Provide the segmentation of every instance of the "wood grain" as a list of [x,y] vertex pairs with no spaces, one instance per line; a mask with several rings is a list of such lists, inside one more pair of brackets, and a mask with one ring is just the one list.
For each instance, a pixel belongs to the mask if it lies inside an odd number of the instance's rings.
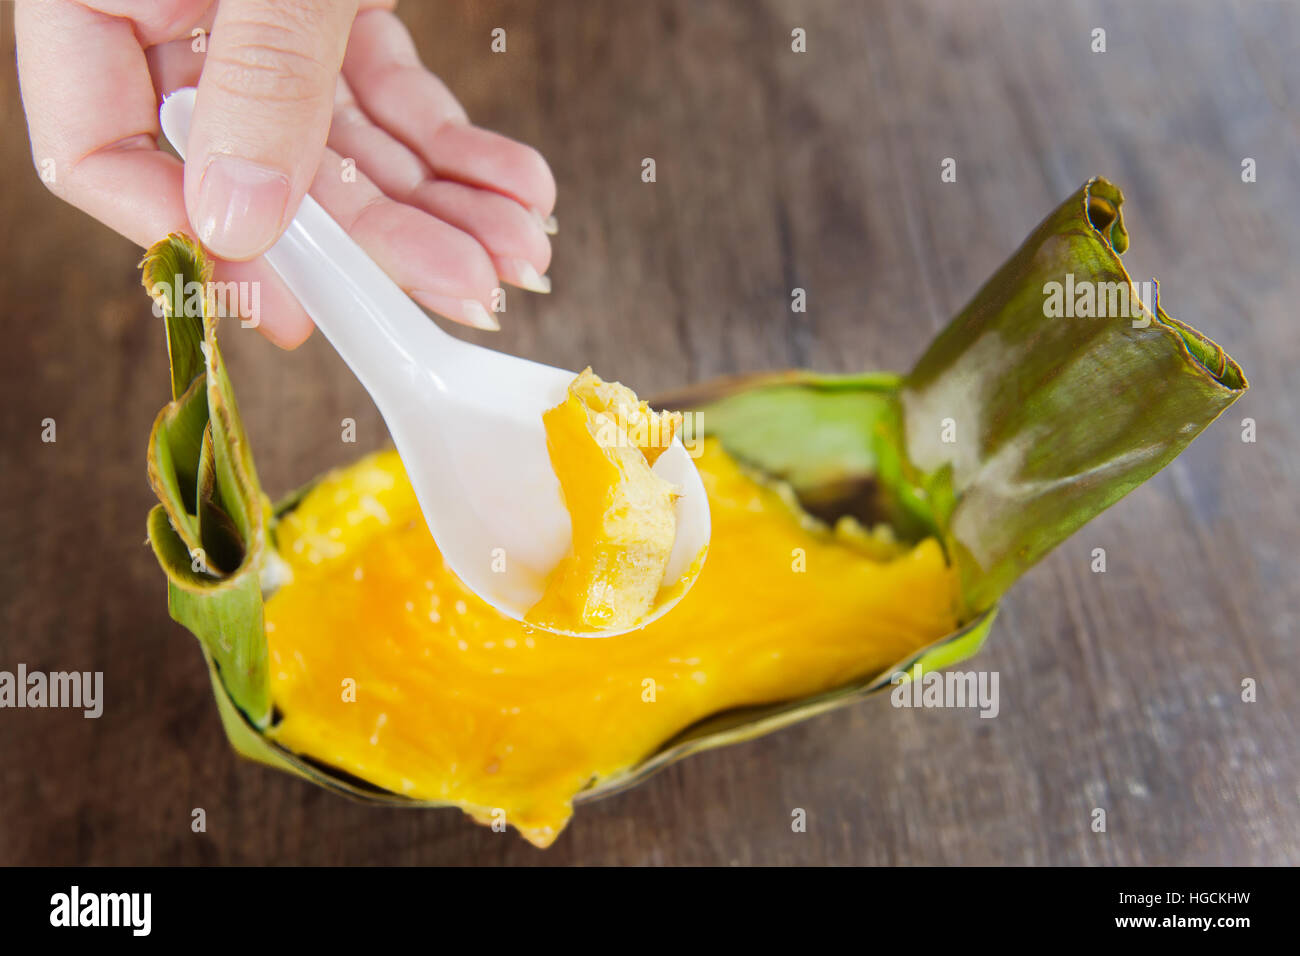
[[[404,4],[423,54],[482,124],[539,146],[553,165],[560,186],[552,297],[511,295],[498,347],[550,363],[597,368],[650,394],[723,373],[800,365],[828,371],[904,367],[1049,210],[1090,175],[1103,174],[1126,189],[1134,277],[1158,276],[1165,307],[1219,340],[1245,368],[1255,387],[1172,466],[1062,546],[1013,590],[978,666],[1001,673],[1001,715],[989,721],[969,712],[892,710],[885,698],[676,766],[634,791],[584,808],[550,852],[473,825],[456,813],[364,809],[237,758],[225,745],[195,642],[167,617],[162,576],[144,543],[144,440],[166,390],[164,342],[137,283],[138,250],[47,194],[32,171],[14,69],[10,12],[4,30],[0,323],[0,668],[104,670],[107,702],[99,721],[55,711],[0,711],[0,863],[1210,864],[1300,862],[1296,552],[1300,447],[1300,341],[1293,318],[1300,291],[1299,6],[1265,2],[813,2],[548,3]],[[286,355],[249,332],[227,329],[225,343],[265,485],[274,495],[387,440],[374,406],[319,337]],[[342,417],[357,419],[359,445],[339,442]],[[508,53],[489,52],[489,31],[507,28]],[[1107,549],[1108,573],[1090,573],[1092,548]],[[790,312],[793,287],[807,289],[809,312]],[[1108,833],[1090,832],[1092,808],[1107,809]],[[642,158],[656,158],[657,183],[640,182]],[[1090,52],[1092,28],[1107,30],[1107,53]],[[1257,160],[1258,182],[1241,182],[1242,157]],[[192,808],[206,809],[207,833],[190,832]],[[790,51],[792,28],[807,30],[807,53]],[[943,158],[957,159],[957,182],[939,181]],[[1258,703],[1240,701],[1245,677],[1258,681]],[[790,831],[794,807],[808,811],[807,833]],[[57,443],[40,442],[45,417],[57,420]],[[1257,421],[1258,442],[1240,441],[1244,417]]]

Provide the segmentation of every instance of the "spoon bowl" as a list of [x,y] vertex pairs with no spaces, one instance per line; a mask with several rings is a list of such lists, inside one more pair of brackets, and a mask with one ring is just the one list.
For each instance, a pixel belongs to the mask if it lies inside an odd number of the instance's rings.
[[[438,327],[309,195],[305,197],[286,232],[264,256],[375,401],[405,466],[428,527],[449,567],[465,585],[503,614],[521,621],[543,594],[549,574],[568,553],[572,540],[569,516],[549,456],[542,414],[564,400],[576,373],[511,356],[457,339]],[[685,577],[709,542],[711,527],[707,497],[692,459],[678,437],[656,460],[653,471],[682,490],[676,505],[677,532],[664,580],[667,586]],[[197,91],[186,87],[167,96],[160,111],[161,130],[184,159]],[[636,627],[641,628],[670,610],[693,585],[672,588]],[[558,632],[585,637],[608,637],[625,630]]]

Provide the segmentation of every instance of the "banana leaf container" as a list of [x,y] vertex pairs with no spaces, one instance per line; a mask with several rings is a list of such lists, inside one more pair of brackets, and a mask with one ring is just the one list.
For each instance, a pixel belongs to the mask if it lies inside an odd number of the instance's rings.
[[[1158,303],[1140,304],[1120,257],[1128,247],[1119,189],[1100,177],[1089,181],[1051,213],[935,340],[909,374],[825,375],[800,371],[731,378],[651,401],[655,406],[687,410],[733,457],[791,486],[805,510],[827,520],[851,513],[870,527],[884,522],[901,541],[937,537],[961,580],[961,626],[953,633],[877,674],[813,697],[717,713],[679,732],[648,757],[577,795],[578,803],[629,787],[682,757],[768,733],[887,689],[895,676],[945,668],[975,655],[989,634],[1001,596],[1019,576],[1083,524],[1162,468],[1248,388],[1241,368],[1211,339],[1166,314]],[[262,602],[283,583],[274,546],[277,522],[300,501],[306,487],[272,507],[258,480],[209,307],[197,308],[173,277],[206,285],[211,270],[200,248],[181,235],[152,246],[142,262],[144,283],[165,316],[172,400],[159,412],[148,443],[148,475],[160,502],[148,515],[148,539],[166,576],[170,614],[199,640],[225,732],[238,753],[365,803],[438,807],[394,793],[290,751],[265,735],[277,718],[271,695]],[[1092,288],[1093,306],[1063,318],[1050,296]],[[1110,315],[1094,315],[1109,295]]]

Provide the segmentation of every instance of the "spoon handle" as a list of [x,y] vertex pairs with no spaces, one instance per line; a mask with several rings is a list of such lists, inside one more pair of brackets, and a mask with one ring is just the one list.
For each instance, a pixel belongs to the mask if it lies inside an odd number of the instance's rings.
[[[264,256],[382,409],[384,397],[393,394],[396,377],[419,371],[439,377],[439,364],[445,369],[467,345],[439,329],[428,317],[313,198],[305,195],[296,215],[283,235]],[[183,88],[167,96],[160,112],[161,127],[170,142],[184,160],[196,96],[195,88]]]
[[311,196],[304,197],[297,213],[283,236],[264,255],[343,359],[377,400],[393,377],[408,366],[436,372],[428,367],[430,354],[449,353],[463,344],[441,330]]

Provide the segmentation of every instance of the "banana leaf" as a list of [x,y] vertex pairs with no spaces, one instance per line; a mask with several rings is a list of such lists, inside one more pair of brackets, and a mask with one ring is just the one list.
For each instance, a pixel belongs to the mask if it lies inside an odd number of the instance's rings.
[[[632,786],[663,766],[690,754],[765,734],[888,688],[895,675],[946,668],[975,654],[988,636],[1001,596],[1019,576],[1078,528],[1167,464],[1248,387],[1240,367],[1207,337],[1167,315],[1157,302],[1142,304],[1120,259],[1128,244],[1119,189],[1099,177],[1088,182],[1053,211],[931,344],[910,374],[827,375],[795,371],[727,379],[663,397],[652,405],[693,412],[687,424],[717,438],[733,457],[789,485],[807,510],[829,520],[848,513],[907,542],[935,536],[960,576],[963,610],[959,630],[876,675],[816,696],[718,713],[681,732],[640,763],[584,791],[579,802]],[[302,489],[273,509],[261,489],[219,348],[214,314],[176,291],[180,282],[204,282],[211,272],[201,249],[181,235],[155,244],[142,262],[144,283],[164,314],[172,375],[172,399],[159,415],[149,442],[149,477],[160,502],[148,516],[149,539],[167,577],[170,614],[199,638],[224,727],[237,752],[359,800],[395,805],[438,806],[394,794],[282,748],[262,734],[273,720],[262,604],[278,584],[275,523],[301,500]],[[1129,307],[1107,317],[1063,317],[1050,301],[1061,288],[1123,295]]]

